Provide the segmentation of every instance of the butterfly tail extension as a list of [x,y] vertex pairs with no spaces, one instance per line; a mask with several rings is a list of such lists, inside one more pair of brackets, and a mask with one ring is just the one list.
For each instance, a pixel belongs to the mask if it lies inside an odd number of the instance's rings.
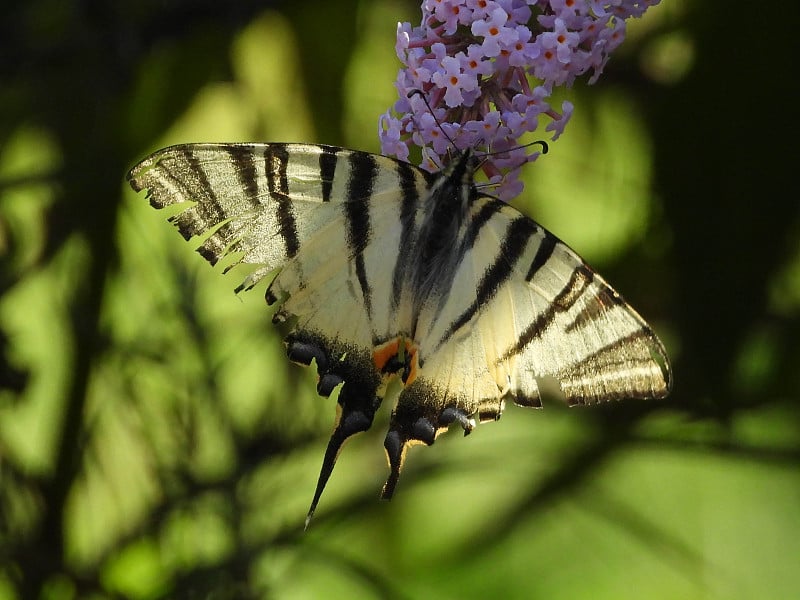
[[316,363],[319,378],[317,389],[320,396],[327,397],[342,383],[338,398],[338,418],[325,453],[313,499],[305,521],[305,528],[309,525],[344,443],[352,436],[367,430],[371,427],[375,413],[380,406],[382,399],[377,393],[381,380],[377,375],[370,376],[371,370],[366,368],[364,362],[371,360],[355,350],[348,352],[323,336],[309,332],[294,331],[286,338],[288,358],[294,362],[306,366]]
[[408,448],[421,443],[431,446],[439,434],[447,430],[452,423],[456,422],[463,428],[465,436],[469,434],[475,426],[475,421],[466,410],[452,405],[440,410],[437,403],[416,402],[421,398],[419,394],[421,386],[412,385],[403,394],[404,400],[400,402],[392,417],[390,427],[384,442],[390,469],[390,473],[381,493],[381,499],[388,500],[393,496],[402,468]]
[[314,514],[319,501],[337,460],[343,444],[353,435],[366,431],[371,427],[374,418],[374,414],[380,404],[380,398],[375,398],[372,407],[355,408],[348,402],[340,402],[341,413],[337,424],[327,446],[314,495],[305,521],[305,529],[307,529]]

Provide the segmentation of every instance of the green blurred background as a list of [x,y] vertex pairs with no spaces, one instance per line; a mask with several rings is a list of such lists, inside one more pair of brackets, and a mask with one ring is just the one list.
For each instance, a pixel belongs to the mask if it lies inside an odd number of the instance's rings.
[[193,0],[28,0],[0,5],[0,577],[0,598],[399,598],[786,599],[800,597],[800,225],[793,56],[799,4],[665,0],[635,23],[598,84],[566,91],[576,107],[574,120],[549,154],[528,169],[526,192],[516,204],[574,247],[627,297],[661,334],[674,360],[675,390],[665,402],[626,402],[587,409],[509,407],[500,423],[481,426],[466,440],[454,431],[431,448],[413,448],[394,501],[376,500],[386,470],[382,444],[390,406],[384,406],[372,431],[347,445],[308,533],[301,530],[333,419],[335,402],[314,394],[314,372],[289,365],[260,288],[238,298],[231,292],[241,279],[213,272],[123,180],[128,167],[157,147],[187,141],[316,141],[378,151],[377,118],[394,100],[396,21],[419,22],[419,4],[399,1],[219,2]]

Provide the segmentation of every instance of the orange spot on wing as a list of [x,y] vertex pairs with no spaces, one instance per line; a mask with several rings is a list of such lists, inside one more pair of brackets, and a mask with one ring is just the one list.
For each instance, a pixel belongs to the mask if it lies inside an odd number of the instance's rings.
[[373,360],[376,368],[380,373],[388,362],[391,359],[398,354],[399,346],[399,337],[386,342],[383,344],[375,348],[373,352]]
[[403,344],[406,360],[409,366],[409,375],[403,383],[404,386],[410,385],[416,378],[418,370],[418,360],[417,347],[410,339],[399,337],[388,341],[376,347],[373,351],[373,361],[377,371],[382,372],[386,365],[399,354],[401,342]]

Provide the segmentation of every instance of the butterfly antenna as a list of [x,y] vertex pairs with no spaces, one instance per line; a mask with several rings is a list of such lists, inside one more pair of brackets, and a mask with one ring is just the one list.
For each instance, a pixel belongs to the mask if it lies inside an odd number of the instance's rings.
[[540,145],[542,148],[541,154],[547,154],[549,150],[549,146],[547,142],[543,140],[537,140],[525,144],[502,150],[493,151],[489,151],[481,155],[481,158],[504,154],[523,148],[527,148],[534,145]]
[[[407,95],[407,99],[415,95],[419,95],[422,99],[424,103],[439,129],[452,146],[457,149],[455,142],[447,133],[443,127],[441,122],[435,114],[425,94],[420,89],[413,89]],[[417,127],[418,131],[419,127]]]
[[531,142],[520,147],[528,147],[537,144],[541,145],[542,149],[542,154],[547,154],[549,150],[549,146],[546,141],[542,140],[538,140]]
[[[549,147],[546,141],[542,140],[537,140],[525,144],[502,150],[493,151],[489,151],[480,155],[478,158],[478,163],[475,170],[482,168],[484,164],[488,161],[488,157],[504,154],[508,153],[521,148],[527,148],[534,145],[540,145],[542,148],[541,154],[547,154],[549,150]],[[486,187],[498,185],[499,184],[480,183],[478,187]]]

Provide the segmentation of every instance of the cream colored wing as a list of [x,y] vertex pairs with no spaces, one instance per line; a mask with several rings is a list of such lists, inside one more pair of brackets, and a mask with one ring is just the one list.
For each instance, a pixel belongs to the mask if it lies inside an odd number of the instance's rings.
[[664,398],[670,390],[670,366],[664,347],[646,322],[598,275],[591,270],[579,256],[542,227],[513,208],[492,198],[477,198],[470,207],[470,218],[462,236],[462,256],[449,290],[439,290],[422,310],[417,323],[418,365],[415,379],[401,392],[385,443],[392,473],[383,489],[384,498],[392,495],[400,473],[407,448],[415,443],[433,444],[435,437],[455,421],[469,434],[476,418],[482,421],[500,418],[507,396],[523,406],[541,406],[538,380],[550,376],[559,384],[568,404],[586,404],[622,398]]
[[[334,206],[356,200],[369,207],[374,203],[398,200],[401,190],[417,199],[427,186],[427,175],[407,164],[380,156],[324,145],[271,143],[267,144],[189,144],[169,147],[152,154],[133,168],[127,177],[135,191],[147,190],[147,196],[153,206],[160,209],[175,205],[184,209],[170,218],[186,240],[197,238],[201,243],[197,251],[213,265],[228,255],[234,263],[254,264],[262,267],[243,284],[249,288],[265,275],[296,255],[307,239],[342,215]],[[351,239],[351,249],[357,249],[361,239]],[[351,231],[364,223],[347,224]]]
[[283,302],[273,320],[292,322],[286,341],[289,358],[304,365],[316,364],[319,376],[318,392],[325,397],[341,384],[339,417],[327,449],[309,515],[310,519],[345,439],[369,428],[383,395],[385,379],[401,368],[393,363],[376,366],[373,349],[408,328],[411,316],[398,305],[407,266],[401,251],[416,235],[417,216],[433,177],[410,164],[380,156],[329,146],[278,143],[274,144],[194,144],[165,148],[142,161],[127,176],[134,190],[147,190],[151,204],[159,209],[175,205],[183,209],[170,218],[185,239],[199,239],[198,252],[212,264],[225,260],[227,268],[243,263],[257,266],[237,290],[250,288],[272,271],[279,271],[266,293],[268,302]]
[[[486,362],[486,368],[501,394],[508,392],[515,401],[524,405],[536,406],[540,404],[537,380],[549,375],[558,382],[569,404],[586,404],[622,398],[663,398],[670,390],[670,367],[664,347],[647,323],[598,275],[573,251],[543,228],[509,205],[498,208],[479,230],[455,278],[454,288],[466,291],[451,296],[443,312],[447,317],[439,319],[420,343],[420,355],[427,361],[428,356],[458,356],[449,346],[461,344],[465,335],[481,339],[484,356],[474,358],[476,363]],[[472,206],[473,215],[497,201],[482,197]],[[463,299],[470,288],[476,291],[467,303]],[[482,363],[479,375],[485,376]]]

